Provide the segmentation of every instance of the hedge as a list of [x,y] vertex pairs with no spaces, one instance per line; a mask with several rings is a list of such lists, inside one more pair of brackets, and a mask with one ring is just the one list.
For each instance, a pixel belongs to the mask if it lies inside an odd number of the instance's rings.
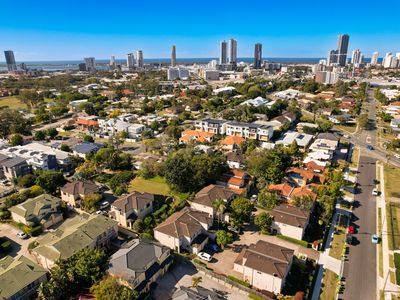
[[228,275],[227,278],[246,287],[251,288],[252,288],[252,285],[247,282],[246,282],[235,277],[230,275]]
[[307,248],[309,247],[309,243],[305,241],[299,240],[288,236],[282,235],[277,235],[277,237],[283,240],[285,240],[293,243]]
[[400,269],[400,254],[398,253],[394,253],[394,264],[397,269]]
[[261,296],[254,294],[248,294],[248,298],[255,300],[265,300],[265,298]]

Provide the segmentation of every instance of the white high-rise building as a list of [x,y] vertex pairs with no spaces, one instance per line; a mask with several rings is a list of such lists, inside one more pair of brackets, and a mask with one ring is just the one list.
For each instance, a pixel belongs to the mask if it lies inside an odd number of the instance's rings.
[[134,55],[133,53],[128,53],[127,56],[127,66],[129,70],[135,69],[134,68],[135,64],[135,60]]
[[167,74],[168,80],[176,80],[178,79],[183,80],[187,80],[189,77],[189,72],[188,70],[184,68],[180,68],[170,67],[168,70]]
[[371,60],[371,65],[377,65],[378,63],[379,54],[378,52],[374,52],[372,55]]
[[95,59],[94,57],[86,57],[88,58],[84,58],[85,63],[86,67],[86,70],[90,72],[94,71],[96,70],[96,66]]
[[391,52],[387,52],[389,53],[386,53],[383,63],[384,68],[391,68],[392,62],[392,61],[394,57]]
[[362,63],[361,58],[362,58],[362,54],[360,50],[358,48],[356,51],[355,49],[352,53],[351,63],[354,64],[358,64]]
[[110,58],[110,62],[109,65],[111,69],[112,67],[112,69],[116,67],[116,63],[115,56],[111,56]]
[[236,64],[237,62],[237,41],[234,39],[230,39],[229,42],[228,60],[228,62],[231,64]]
[[137,50],[136,55],[136,64],[138,68],[143,68],[143,54],[142,50]]

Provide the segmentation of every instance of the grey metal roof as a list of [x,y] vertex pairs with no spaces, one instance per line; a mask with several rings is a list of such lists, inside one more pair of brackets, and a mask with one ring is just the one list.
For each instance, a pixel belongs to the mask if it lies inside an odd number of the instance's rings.
[[23,158],[18,156],[15,157],[11,158],[2,162],[1,163],[2,166],[8,167],[10,168],[21,164],[27,161]]

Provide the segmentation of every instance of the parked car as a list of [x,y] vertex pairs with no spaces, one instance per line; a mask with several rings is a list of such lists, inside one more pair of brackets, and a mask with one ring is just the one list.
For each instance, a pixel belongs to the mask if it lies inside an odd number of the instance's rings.
[[380,182],[376,179],[374,179],[373,181],[373,185],[374,183],[375,185],[379,183]]
[[367,148],[369,150],[374,150],[374,147],[370,145],[368,145]]
[[237,228],[233,226],[228,226],[227,228],[228,230],[237,234],[240,234],[241,233],[241,229],[239,228]]
[[379,242],[379,236],[377,234],[373,234],[371,238],[371,242],[374,244],[378,244]]
[[102,210],[108,208],[110,205],[111,204],[107,201],[105,201],[100,204],[100,209]]
[[250,198],[251,201],[256,201],[257,199],[257,195],[255,194],[253,194]]
[[379,194],[379,192],[375,187],[372,191],[372,195],[374,196],[378,196]]
[[199,258],[208,262],[210,262],[212,260],[212,256],[209,254],[205,252],[199,252],[197,255]]
[[209,243],[211,244],[208,244],[204,247],[207,247],[205,248],[213,252],[219,252],[220,250],[220,248],[218,247],[219,246],[213,243]]
[[102,215],[107,215],[107,212],[105,211],[99,210],[95,212],[97,213],[95,214]]
[[21,231],[17,233],[16,236],[22,239],[27,239],[28,237],[28,235]]
[[395,158],[400,160],[400,154],[394,154],[394,156]]

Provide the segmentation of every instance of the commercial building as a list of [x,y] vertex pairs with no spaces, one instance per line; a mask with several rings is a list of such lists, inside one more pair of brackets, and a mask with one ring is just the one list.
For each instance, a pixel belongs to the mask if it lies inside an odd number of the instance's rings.
[[352,53],[351,63],[355,65],[363,63],[362,62],[362,57],[363,57],[361,52],[358,48],[356,51],[355,49]]
[[262,58],[262,45],[261,43],[257,43],[255,44],[254,55],[253,68],[257,69],[261,68]]
[[329,84],[335,84],[339,79],[339,74],[335,72],[327,71],[317,71],[315,74],[315,81],[320,83]]
[[349,35],[345,34],[341,35],[339,35],[338,40],[338,45],[337,49],[338,53],[337,52],[338,57],[337,62],[339,66],[345,66],[346,64],[348,50],[349,40]]
[[229,40],[228,63],[232,65],[236,65],[237,63],[237,42],[235,39],[231,39]]
[[228,63],[227,62],[227,43],[226,41],[222,41],[220,44],[220,52],[219,63],[220,65]]
[[93,57],[86,57],[88,58],[84,58],[85,63],[86,67],[86,71],[91,72],[96,71],[96,67],[95,58]]
[[9,72],[13,72],[17,71],[17,67],[14,55],[14,52],[11,50],[8,50],[4,51],[6,63],[7,64],[7,68]]
[[168,69],[167,76],[168,80],[179,80],[177,79],[184,80],[188,80],[189,78],[189,72],[187,69],[183,68],[176,68],[172,67]]
[[139,68],[143,68],[144,65],[143,60],[143,54],[142,50],[137,50],[136,53],[136,66]]
[[219,80],[219,74],[220,74],[218,70],[214,69],[202,69],[201,74],[202,78],[206,80]]
[[134,69],[135,65],[135,61],[134,54],[132,53],[128,53],[127,56],[127,66],[130,71]]
[[174,67],[175,67],[176,63],[176,47],[177,46],[173,45],[171,51],[171,66]]
[[371,65],[376,65],[378,64],[379,52],[375,52],[372,54],[371,61]]

